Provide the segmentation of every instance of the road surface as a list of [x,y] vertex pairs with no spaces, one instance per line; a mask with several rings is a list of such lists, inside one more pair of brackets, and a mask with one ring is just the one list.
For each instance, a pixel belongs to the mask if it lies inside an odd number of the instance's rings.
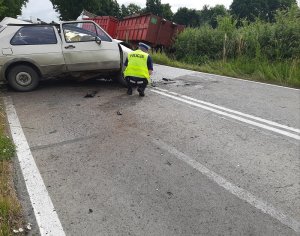
[[[36,232],[42,227],[42,235],[54,235],[55,227],[59,226],[56,235],[220,235],[300,235],[300,229],[300,129],[300,94],[298,90],[156,65],[153,77],[155,87],[147,88],[145,97],[141,98],[136,92],[131,96],[126,96],[126,89],[110,82],[98,81],[79,83],[66,80],[44,81],[37,90],[27,93],[8,91],[4,93],[10,125],[15,128],[13,136],[22,137],[18,141],[25,145],[18,157],[26,152],[27,158],[34,160],[42,179],[37,178],[31,163],[19,168],[19,179],[24,168],[29,168],[24,183],[35,192],[27,194],[20,179],[19,188],[21,198],[34,200],[33,211],[38,220],[33,224]],[[86,94],[93,91],[98,91],[94,98],[83,98]],[[38,203],[40,198],[47,199],[43,202]],[[17,132],[24,132],[25,138],[21,135]]]

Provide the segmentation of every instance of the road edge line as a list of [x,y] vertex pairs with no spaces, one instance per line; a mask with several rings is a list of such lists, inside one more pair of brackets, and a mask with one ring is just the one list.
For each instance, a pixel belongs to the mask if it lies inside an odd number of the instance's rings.
[[157,65],[162,66],[169,67],[182,70],[186,70],[186,71],[190,72],[190,73],[186,75],[191,75],[193,76],[194,74],[207,75],[219,77],[226,79],[235,80],[243,82],[253,83],[263,85],[280,88],[288,89],[292,90],[299,91],[300,89],[290,87],[282,86],[283,85],[270,84],[262,82],[255,81],[244,79],[232,77],[231,76],[221,75],[204,72],[192,70],[182,68],[160,64],[154,63]]
[[47,236],[51,235],[56,236],[66,236],[62,226],[55,209],[53,204],[37,166],[33,157],[28,143],[22,128],[14,106],[11,97],[4,97],[4,102],[6,110],[7,117],[13,140],[16,147],[16,152],[21,171],[23,176],[28,193],[34,212],[41,236]]

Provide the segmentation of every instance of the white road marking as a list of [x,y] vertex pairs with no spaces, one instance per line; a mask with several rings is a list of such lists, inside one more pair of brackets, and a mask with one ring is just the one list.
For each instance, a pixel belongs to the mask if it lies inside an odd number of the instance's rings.
[[288,132],[289,131],[282,130],[263,124],[254,121],[235,115],[209,107],[209,106],[202,105],[193,101],[188,100],[174,95],[172,95],[163,91],[159,91],[156,89],[151,89],[152,92],[165,96],[184,103],[210,111],[230,118],[238,120],[242,122],[268,130],[273,132],[278,133],[297,140],[300,140],[300,136],[296,134]]
[[174,92],[170,92],[170,91],[164,89],[156,88],[157,90],[165,92],[182,98],[185,99],[191,100],[191,101],[206,105],[217,109],[222,110],[245,117],[262,122],[273,126],[288,130],[298,133],[300,133],[300,129],[295,128],[284,125],[271,121],[258,117],[247,114],[230,109],[220,106],[207,102],[196,99],[193,98],[188,96],[179,94]]
[[35,162],[24,134],[14,106],[10,97],[6,97],[4,100],[5,106],[12,137],[16,146],[17,155],[23,175],[27,189],[39,228],[40,232],[42,236],[66,236],[62,226],[49,195],[42,178],[40,173]]
[[300,231],[300,222],[293,218],[287,215],[270,204],[258,198],[246,190],[235,185],[230,182],[221,176],[207,168],[200,163],[183,153],[165,143],[161,140],[152,139],[152,143],[168,152],[173,155],[178,159],[184,162],[204,175],[214,182],[228,191],[239,198],[245,201],[251,205],[281,222],[283,224],[289,227],[299,234]]
[[[157,64],[156,65],[156,66],[163,67],[170,67],[179,70],[183,70],[187,72],[187,76],[199,77],[199,75],[208,75],[212,76],[216,78],[220,77],[221,78],[233,80],[250,83],[253,83],[268,86],[280,88],[292,90],[299,91],[299,89],[287,87],[281,86],[279,85],[269,84],[261,82],[254,81],[243,79],[235,78],[233,77],[220,75],[208,73],[196,71],[189,70],[185,69],[181,69],[176,67],[168,66]],[[203,78],[206,80],[211,80],[211,78]]]
[[[267,86],[280,88],[292,90],[299,91],[299,89],[288,87],[281,86],[279,85],[269,84],[261,82],[254,81],[243,79],[235,78],[233,77],[220,75],[207,73],[203,72],[199,72],[195,71],[195,73],[199,74],[210,75],[215,77],[214,79],[219,77],[227,79],[235,80],[243,82],[253,83],[262,85]],[[195,75],[190,75],[193,76],[197,76]]]

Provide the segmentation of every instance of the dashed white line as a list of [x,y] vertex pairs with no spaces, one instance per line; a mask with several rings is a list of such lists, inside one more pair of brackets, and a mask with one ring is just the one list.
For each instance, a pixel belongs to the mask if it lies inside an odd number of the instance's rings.
[[201,164],[192,158],[165,143],[161,140],[152,139],[152,143],[168,152],[173,155],[178,159],[184,162],[204,175],[228,191],[232,194],[245,201],[251,205],[281,222],[283,224],[289,227],[299,234],[300,231],[300,222],[291,217],[287,215],[270,204],[258,198],[246,190],[233,184],[224,178]]
[[16,146],[17,155],[30,199],[35,215],[40,232],[42,236],[66,236],[62,226],[54,207],[51,199],[46,188],[40,173],[35,162],[29,147],[28,143],[24,134],[14,106],[10,97],[6,97],[4,100],[7,116],[11,131],[12,137]]

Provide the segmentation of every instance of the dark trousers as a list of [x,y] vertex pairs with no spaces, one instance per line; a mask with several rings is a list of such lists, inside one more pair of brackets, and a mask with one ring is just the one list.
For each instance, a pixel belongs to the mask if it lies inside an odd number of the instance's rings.
[[138,89],[138,91],[140,91],[144,92],[148,84],[148,80],[145,78],[141,78],[129,76],[128,76],[124,79],[126,79],[128,89],[132,89],[133,87],[137,87]]

